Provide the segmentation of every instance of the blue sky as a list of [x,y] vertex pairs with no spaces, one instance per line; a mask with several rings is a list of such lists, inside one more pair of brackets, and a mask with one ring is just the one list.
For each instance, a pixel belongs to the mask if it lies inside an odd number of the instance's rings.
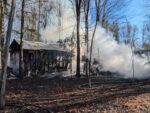
[[139,30],[137,36],[138,40],[139,38],[138,42],[141,43],[142,39],[142,31],[143,25],[146,20],[146,15],[148,12],[148,8],[146,6],[146,2],[144,2],[148,0],[132,0],[128,7],[127,8],[126,15],[127,19],[132,25],[136,25],[137,26]]
[[131,24],[137,25],[139,29],[141,29],[145,20],[146,20],[145,16],[147,11],[146,10],[145,6],[146,6],[145,2],[144,1],[146,0],[132,0],[132,1],[128,7],[127,8],[126,16],[129,22],[130,20]]
[[[136,25],[140,28],[142,27],[145,20],[145,16],[147,11],[146,5],[146,1],[145,3],[146,0],[130,0],[129,5],[128,4],[127,8],[124,9],[122,13],[124,13],[128,21],[132,23],[130,24]],[[93,22],[95,19],[95,13],[93,13],[94,12],[96,11],[94,10],[92,11],[93,14],[92,17]]]
[[[120,25],[124,25],[127,21],[131,23],[131,25],[135,25],[137,26],[139,31],[138,30],[137,38],[141,39],[142,35],[140,34],[142,34],[142,30],[144,22],[146,21],[146,14],[148,14],[148,8],[146,6],[146,1],[149,1],[147,0],[130,0],[128,6],[120,12],[122,16],[122,13],[125,17],[122,21],[121,19]],[[92,11],[92,21],[96,20],[95,19],[95,13],[93,13],[94,12],[96,11],[94,10]],[[140,39],[139,41],[141,41]]]

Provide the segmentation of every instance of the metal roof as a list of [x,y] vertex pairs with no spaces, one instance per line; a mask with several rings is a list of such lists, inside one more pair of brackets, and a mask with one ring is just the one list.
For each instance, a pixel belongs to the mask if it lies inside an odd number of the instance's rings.
[[[31,41],[23,40],[23,49],[28,50],[50,50],[57,51],[66,52],[70,52],[69,49],[65,49],[61,47],[57,44],[46,44],[42,42],[35,42]],[[12,42],[12,43],[15,42],[19,45],[20,45],[20,39],[14,39]]]

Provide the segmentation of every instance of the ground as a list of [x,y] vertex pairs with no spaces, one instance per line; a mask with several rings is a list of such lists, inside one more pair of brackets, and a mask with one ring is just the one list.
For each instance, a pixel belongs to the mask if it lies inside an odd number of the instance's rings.
[[75,78],[67,78],[55,77],[53,78],[27,78],[23,80],[8,80],[7,83],[6,101],[6,105],[5,109],[1,110],[0,109],[0,113],[52,113],[50,112],[59,113],[150,113],[150,79],[136,80],[116,78],[100,77],[92,77],[92,89],[87,86],[88,78],[84,77],[79,79]]

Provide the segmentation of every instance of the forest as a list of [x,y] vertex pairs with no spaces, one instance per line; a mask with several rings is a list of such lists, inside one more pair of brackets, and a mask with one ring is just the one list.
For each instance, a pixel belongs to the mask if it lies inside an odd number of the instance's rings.
[[133,0],[0,0],[0,113],[149,113],[150,109],[150,15],[149,10],[150,2],[147,0],[143,1]]

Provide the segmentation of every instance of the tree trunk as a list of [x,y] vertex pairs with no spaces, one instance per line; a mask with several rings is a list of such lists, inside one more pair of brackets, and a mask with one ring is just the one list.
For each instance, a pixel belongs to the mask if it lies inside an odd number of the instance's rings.
[[40,17],[41,11],[41,4],[40,0],[39,1],[39,14],[38,27],[38,41],[40,41],[40,19],[41,15]]
[[25,0],[22,0],[22,4],[21,17],[21,28],[20,41],[20,53],[19,58],[20,56],[19,61],[20,59],[19,64],[19,77],[22,78],[23,78],[24,74],[23,75],[24,71],[24,67],[23,56],[23,42],[24,28],[24,10],[25,4]]
[[92,37],[92,39],[90,49],[90,61],[88,62],[90,62],[89,66],[89,70],[91,68],[92,56],[93,49],[93,45],[95,34],[97,27],[98,22],[96,20],[95,28],[94,26],[94,31]]
[[91,42],[90,51],[90,56],[89,67],[89,71],[91,67],[92,55],[93,49],[93,45],[95,34],[97,27],[99,20],[100,22],[99,18],[100,14],[99,15],[100,11],[99,12],[100,8],[100,4],[101,0],[97,0],[99,1],[95,0],[96,10],[97,11],[96,14],[96,21],[93,33]]
[[11,10],[8,23],[7,31],[6,36],[6,40],[4,48],[4,59],[5,57],[4,63],[4,67],[2,71],[2,82],[1,86],[0,99],[0,107],[3,108],[4,108],[5,104],[5,94],[6,86],[7,72],[7,67],[8,57],[9,47],[11,36],[12,29],[14,16],[15,12],[16,2],[16,0],[12,0],[11,9]]
[[87,56],[86,61],[86,75],[87,77],[89,73],[88,72],[88,66],[89,62],[88,58],[89,48],[89,21],[88,23],[89,19],[88,21],[89,17],[89,12],[90,4],[90,0],[87,0],[85,4],[86,5],[84,9],[85,11],[85,39],[86,47],[87,51],[86,49],[87,54],[86,58]]
[[90,74],[91,67],[92,57],[93,47],[93,43],[95,34],[97,27],[98,22],[96,20],[96,22],[93,34],[90,48],[90,54],[89,67],[89,87],[92,87],[91,80],[91,72]]
[[81,4],[81,0],[77,1],[79,0],[76,0],[76,16],[77,26],[76,30],[77,28],[77,59],[76,72],[76,76],[78,77],[82,76],[80,74],[80,16]]
[[100,13],[99,9],[100,11],[100,1],[102,0],[97,0],[99,1],[95,0],[96,10],[97,11],[96,14],[96,21],[93,33],[91,42],[90,51],[90,55],[89,68],[89,87],[92,87],[91,80],[91,76],[90,72],[91,68],[92,56],[93,49],[93,45],[95,34],[97,27],[99,21],[100,21],[99,17],[100,19],[99,15],[100,16],[99,12]]
[[[3,69],[4,55],[4,1],[2,0],[0,0],[0,47],[1,57],[0,61],[1,59],[1,63],[0,66],[1,64],[1,69]],[[2,73],[1,72],[1,74],[2,74]]]
[[77,77],[80,77],[80,31],[79,33],[80,27],[80,16],[78,14],[77,19],[77,62],[76,73]]
[[133,43],[133,36],[132,38],[131,42],[132,40],[131,45],[132,57],[132,68],[133,80],[135,78],[135,74],[134,61],[134,47],[133,49],[134,43],[133,45],[134,41]]

